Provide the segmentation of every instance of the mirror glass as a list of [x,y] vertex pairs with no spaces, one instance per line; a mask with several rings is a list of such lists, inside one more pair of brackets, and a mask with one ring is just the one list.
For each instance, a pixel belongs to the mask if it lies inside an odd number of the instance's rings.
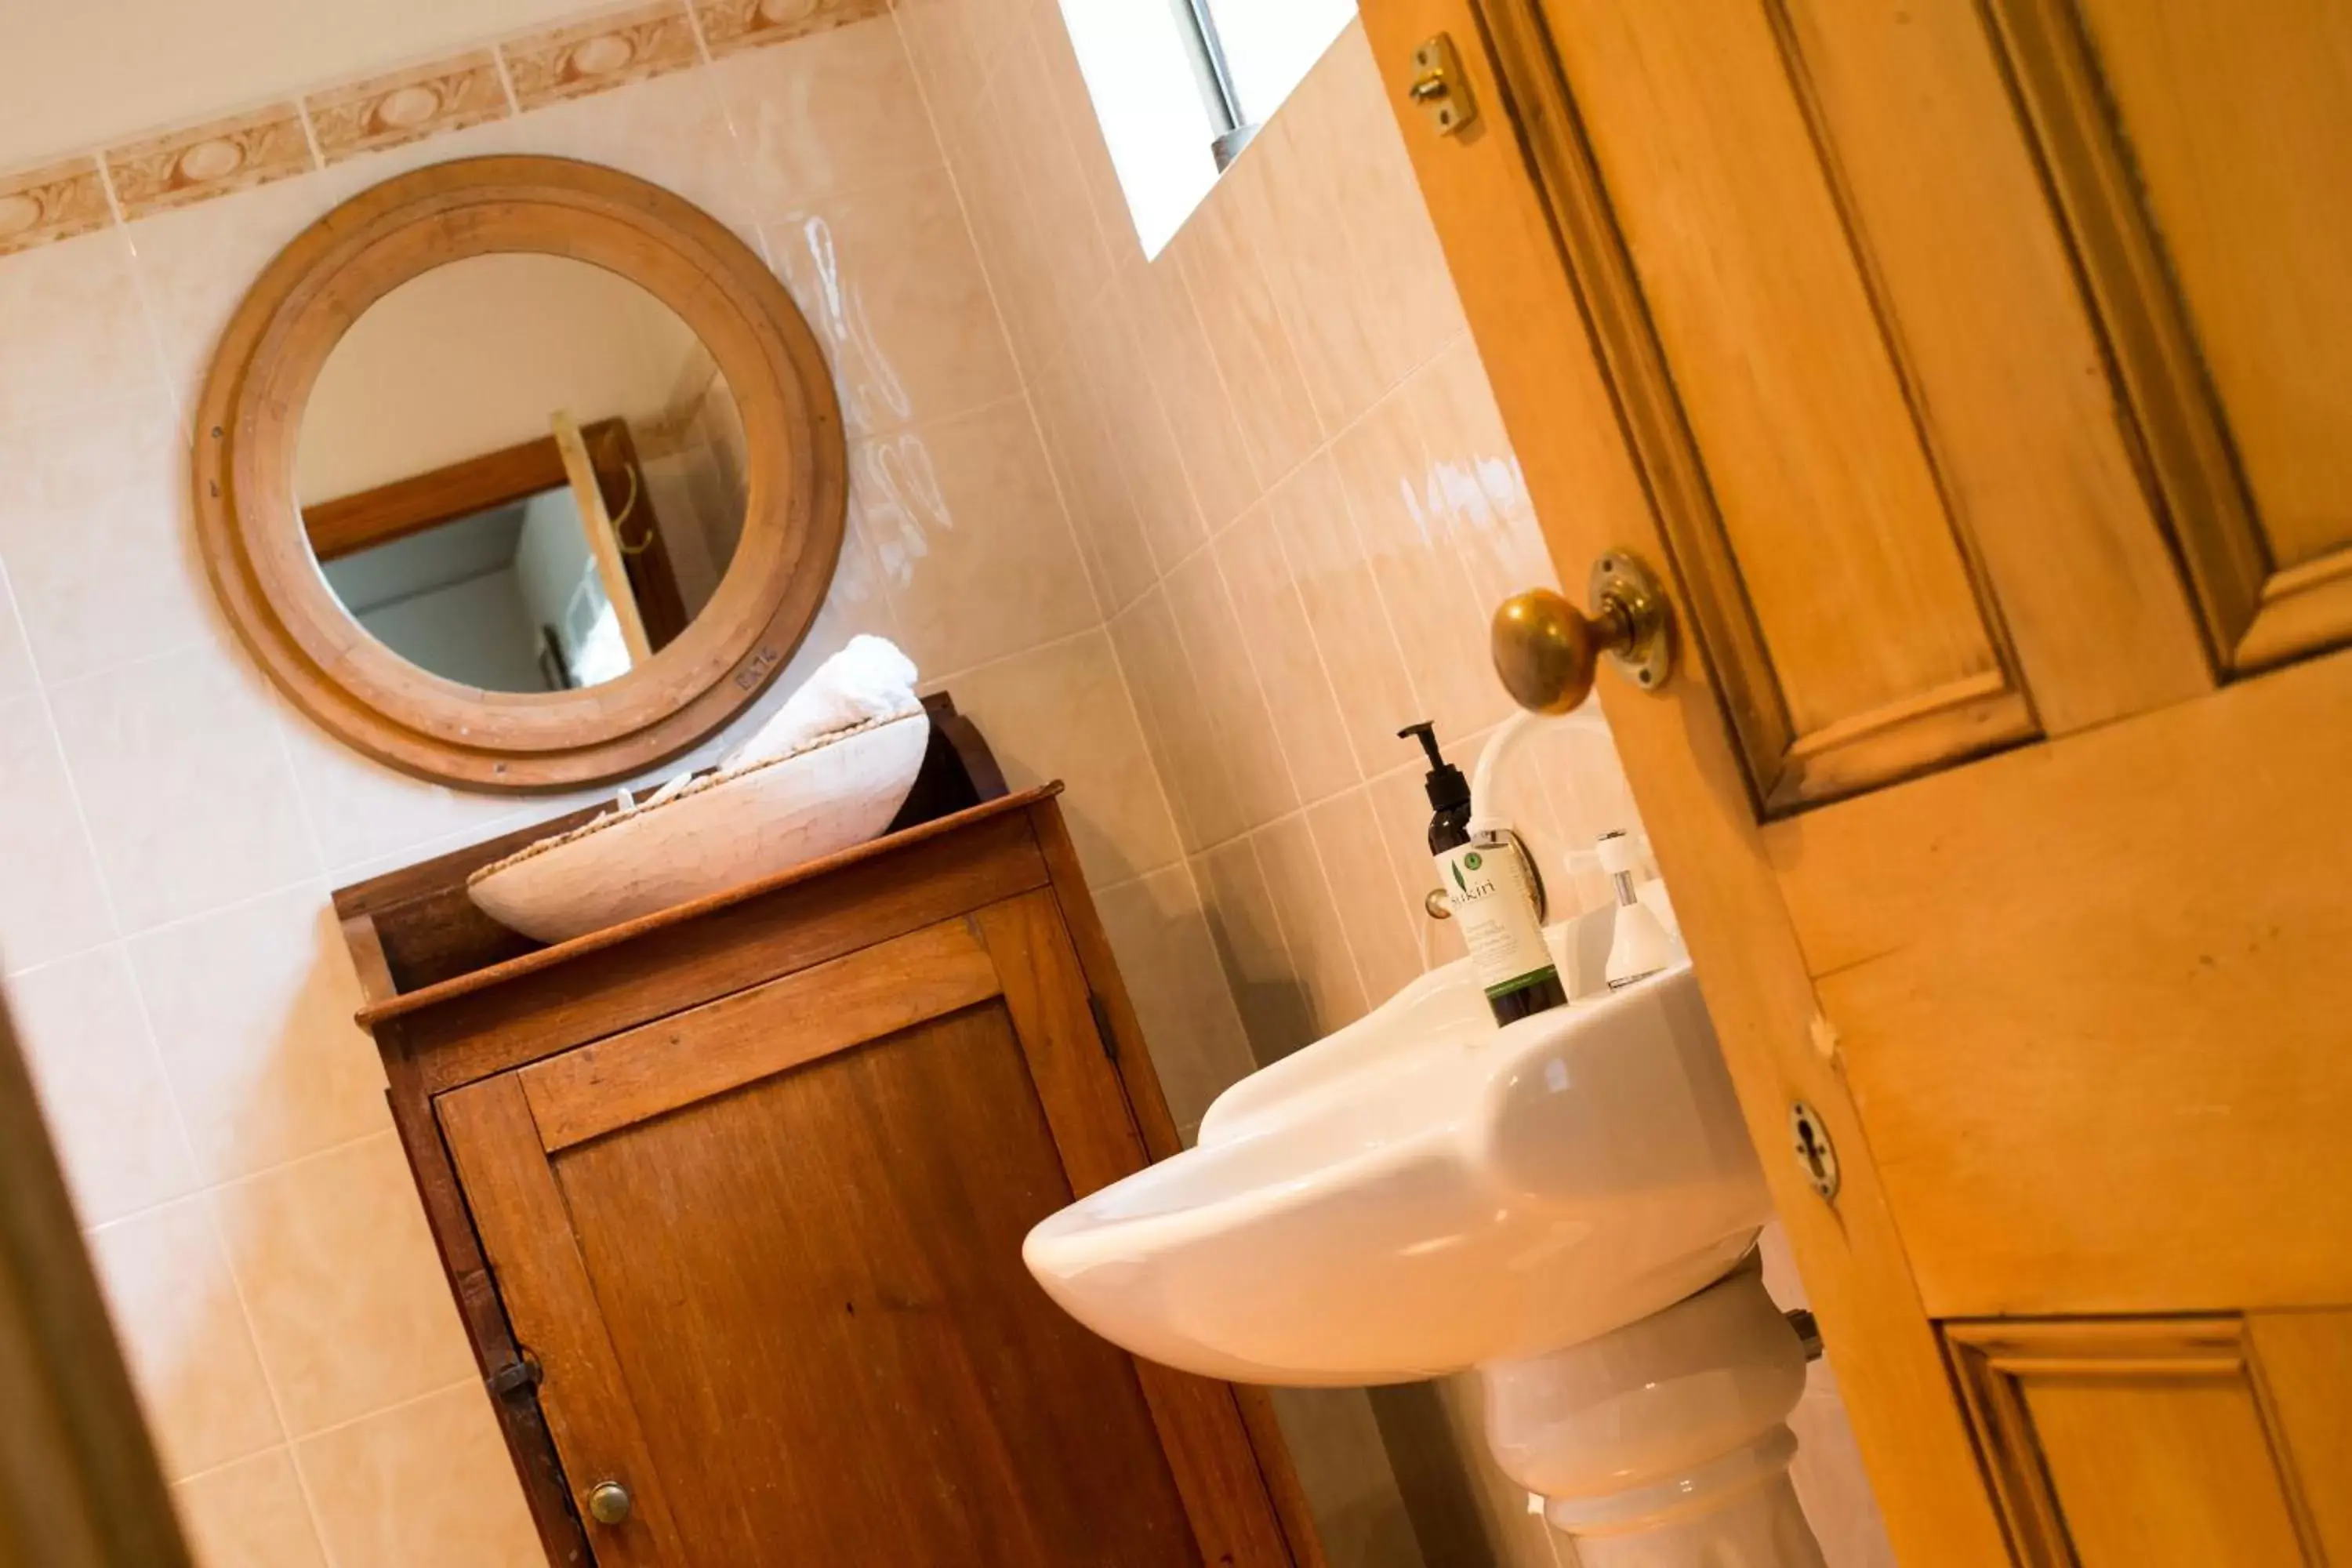
[[746,515],[744,427],[724,376],[688,324],[649,291],[610,269],[551,254],[505,253],[467,258],[424,273],[375,301],[334,345],[301,416],[294,478],[311,554],[341,605],[376,638],[422,669],[485,690],[535,693],[593,686],[627,673],[678,636],[710,599],[733,556]]

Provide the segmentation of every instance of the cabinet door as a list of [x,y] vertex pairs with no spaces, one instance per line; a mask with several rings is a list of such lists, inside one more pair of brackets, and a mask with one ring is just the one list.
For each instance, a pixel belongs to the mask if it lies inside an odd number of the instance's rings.
[[809,1563],[924,1565],[1276,1563],[1288,1561],[1229,1388],[1136,1363],[1057,1310],[1024,1272],[1019,1246],[1036,1220],[1144,1161],[1123,1093],[1097,1034],[1079,967],[1051,894],[1003,902],[443,1096],[437,1110],[509,1313],[544,1368],[541,1399],[583,1515],[602,1482],[627,1489],[629,1517],[591,1530],[603,1563],[733,1568]]
[[2199,1568],[2210,1563],[2324,1564],[2351,1547],[2352,1500],[2347,1497],[2346,1411],[2352,1406],[2352,1313],[2310,1312],[2221,1318],[1968,1322],[1947,1325],[1946,1337],[2021,1562],[2034,1568]]

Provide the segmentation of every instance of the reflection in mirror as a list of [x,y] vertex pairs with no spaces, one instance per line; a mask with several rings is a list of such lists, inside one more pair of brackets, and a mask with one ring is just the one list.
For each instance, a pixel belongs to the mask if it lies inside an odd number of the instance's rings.
[[324,577],[345,610],[379,641],[425,670],[481,689],[530,693],[593,686],[627,673],[677,637],[710,599],[731,560],[746,517],[744,428],[723,375],[688,325],[646,289],[601,267],[556,256],[526,253],[475,256],[425,272],[371,305],[334,346],[303,412],[295,468],[307,538]]

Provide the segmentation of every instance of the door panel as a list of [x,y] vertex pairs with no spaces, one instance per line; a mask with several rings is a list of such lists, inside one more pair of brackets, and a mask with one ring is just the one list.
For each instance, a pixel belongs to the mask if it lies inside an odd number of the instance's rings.
[[650,1453],[703,1563],[815,1563],[1181,1564],[1199,1561],[1129,1360],[1050,1306],[1019,1261],[1023,1236],[1072,1197],[1006,1014],[1000,1004],[957,1013],[562,1152],[553,1163],[597,1298],[643,1417]]
[[1711,622],[1752,616],[1755,637],[1711,636],[1717,658],[1761,658],[1738,682],[1763,695],[1743,734],[1762,796],[1776,808],[1818,800],[2025,737],[2035,727],[1937,474],[1906,374],[1895,357],[1765,9],[1749,0],[1633,7],[1601,0],[1554,0],[1546,9],[1716,503],[1721,537],[1675,537],[1677,550],[1727,551],[1745,602],[1703,605]]
[[[2277,1371],[2259,1364],[2248,1323],[2235,1318],[2013,1321],[1948,1324],[1947,1338],[2022,1563],[2035,1568],[2204,1568],[2216,1563],[2263,1564],[2267,1568],[2325,1563],[2305,1500],[2308,1489],[2299,1454],[2279,1424],[2267,1394]],[[2346,1325],[2341,1316],[2327,1321],[2339,1336]]]
[[2152,462],[2215,641],[2235,667],[2247,670],[2352,637],[2352,274],[2343,264],[2352,233],[2339,194],[2352,185],[2352,16],[2328,0],[1994,0],[1993,5],[2134,406],[2150,438]]
[[2310,660],[2190,703],[1892,788],[1767,828],[1767,843],[1926,1307],[1937,1317],[2011,1312],[2195,1310],[2352,1300],[2352,1074],[2345,1071],[2345,1019],[2352,1015],[2352,901],[2347,899],[2345,786],[2352,769],[2352,658]]

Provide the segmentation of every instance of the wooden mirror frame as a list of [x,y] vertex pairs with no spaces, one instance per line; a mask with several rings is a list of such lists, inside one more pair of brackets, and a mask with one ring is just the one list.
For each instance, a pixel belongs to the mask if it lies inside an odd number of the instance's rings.
[[[818,343],[789,295],[749,245],[700,209],[654,184],[602,166],[547,156],[496,156],[446,163],[388,180],[342,204],[290,243],[260,275],[225,331],[199,405],[193,471],[200,550],[227,619],[270,679],[313,721],[369,756],[421,777],[486,790],[547,791],[622,778],[662,763],[715,732],[758,696],[786,664],[822,605],[843,547],[846,455],[839,406]],[[748,442],[747,514],[740,541],[713,598],[675,640],[629,674],[596,687],[547,694],[486,691],[429,673],[375,639],[338,602],[310,552],[294,489],[300,414],[330,353],[361,314],[392,289],[443,264],[497,252],[537,252],[599,265],[644,287],[684,320],[712,354],[740,410]]]

